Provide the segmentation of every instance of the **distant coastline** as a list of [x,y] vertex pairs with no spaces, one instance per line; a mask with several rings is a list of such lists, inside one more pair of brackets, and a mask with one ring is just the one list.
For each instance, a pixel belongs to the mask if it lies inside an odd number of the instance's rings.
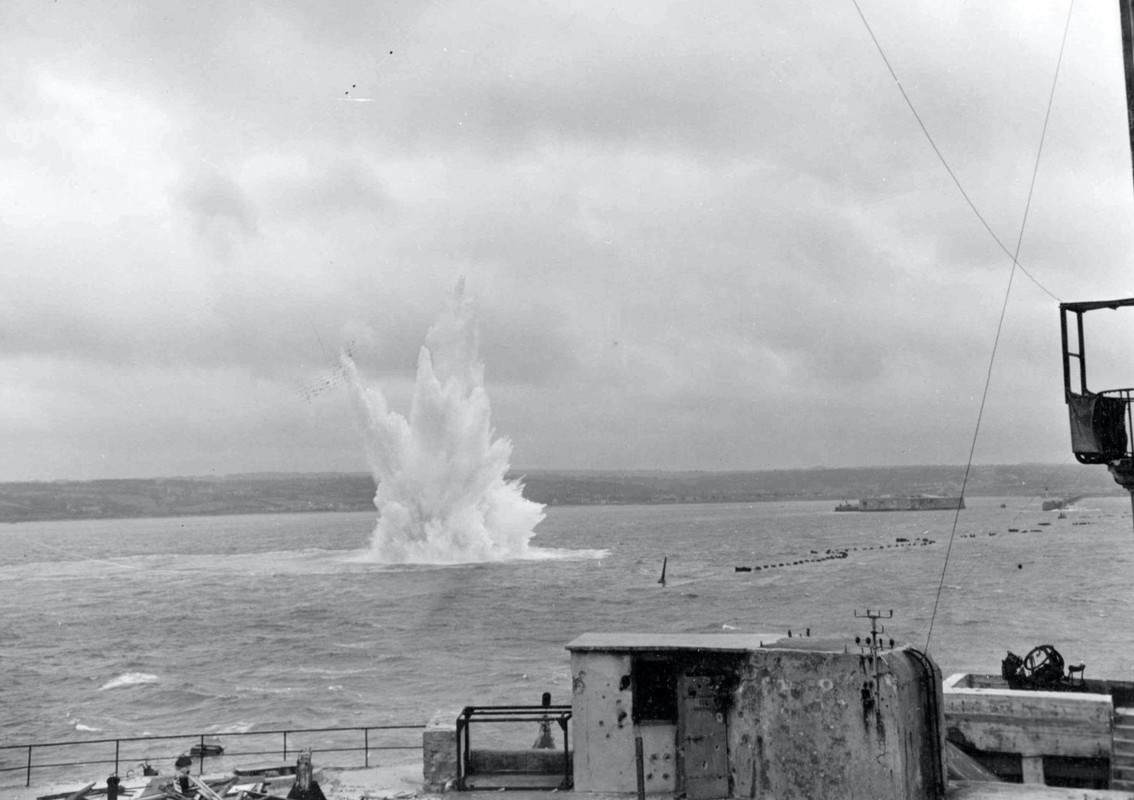
[[[366,473],[271,473],[209,477],[113,479],[102,480],[0,483],[0,522],[280,513],[373,511],[374,480]],[[550,506],[834,500],[875,495],[959,495],[965,468],[959,466],[911,466],[719,472],[532,470],[509,475],[523,480],[525,497]],[[974,466],[965,491],[966,496],[1059,497],[1073,495],[1121,495],[1105,469],[1066,465],[1027,464]]]

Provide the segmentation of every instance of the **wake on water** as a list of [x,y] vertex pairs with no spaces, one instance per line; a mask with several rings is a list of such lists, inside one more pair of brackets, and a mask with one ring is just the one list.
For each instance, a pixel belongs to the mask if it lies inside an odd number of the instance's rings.
[[454,569],[465,565],[486,563],[517,564],[535,561],[580,561],[604,559],[610,555],[609,549],[575,549],[528,547],[523,555],[510,558],[497,558],[486,561],[472,560],[427,562],[415,561],[392,563],[375,562],[373,549],[356,551],[341,560],[346,564],[361,564],[377,572],[395,572],[409,570]]
[[[336,549],[302,548],[302,549],[238,553],[154,554],[120,557],[115,564],[105,560],[84,560],[31,563],[0,569],[0,576],[14,581],[35,574],[38,578],[113,579],[128,573],[133,580],[164,580],[167,587],[207,577],[210,585],[219,585],[228,580],[241,580],[260,576],[349,574],[360,573],[388,573],[415,570],[456,569],[463,565],[486,562],[466,561],[384,563],[375,560],[372,549]],[[533,547],[529,546],[523,556],[496,559],[493,563],[508,564],[554,561],[566,562],[602,559],[610,555],[608,549],[574,549]],[[107,683],[101,689],[113,689],[150,681],[143,673],[127,673]]]

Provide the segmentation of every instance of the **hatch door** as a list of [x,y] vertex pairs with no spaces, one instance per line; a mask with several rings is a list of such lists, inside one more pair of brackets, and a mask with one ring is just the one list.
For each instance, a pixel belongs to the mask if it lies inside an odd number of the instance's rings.
[[678,679],[678,768],[679,790],[683,788],[686,800],[716,800],[729,797],[729,777],[726,717],[720,695],[721,681],[714,676],[684,675]]

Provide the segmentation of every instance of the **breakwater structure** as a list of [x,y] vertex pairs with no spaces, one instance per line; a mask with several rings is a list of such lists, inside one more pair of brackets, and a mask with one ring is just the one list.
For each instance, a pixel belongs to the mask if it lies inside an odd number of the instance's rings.
[[1080,494],[1058,499],[1044,500],[1042,504],[1042,511],[1060,510],[1076,503],[1086,495]]
[[835,511],[845,512],[852,511],[862,511],[860,512],[946,510],[960,510],[965,508],[963,496],[913,495],[915,496],[892,496],[868,497],[841,503],[835,507]]

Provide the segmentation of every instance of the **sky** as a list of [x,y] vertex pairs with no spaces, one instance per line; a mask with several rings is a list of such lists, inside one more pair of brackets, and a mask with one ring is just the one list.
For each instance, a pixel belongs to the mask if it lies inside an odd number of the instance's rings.
[[[462,277],[476,307],[494,432],[511,440],[513,469],[748,470],[919,464],[1071,461],[1061,370],[1058,302],[1132,296],[1134,202],[1117,3],[1091,0],[1069,3],[1038,0],[769,2],[524,2],[48,2],[0,3],[0,481],[367,470],[363,441],[346,389],[328,381],[343,347],[404,414],[424,336]],[[1121,357],[1134,332],[1118,312],[1097,312],[1107,333],[1088,340],[1103,388],[1134,385]]]

